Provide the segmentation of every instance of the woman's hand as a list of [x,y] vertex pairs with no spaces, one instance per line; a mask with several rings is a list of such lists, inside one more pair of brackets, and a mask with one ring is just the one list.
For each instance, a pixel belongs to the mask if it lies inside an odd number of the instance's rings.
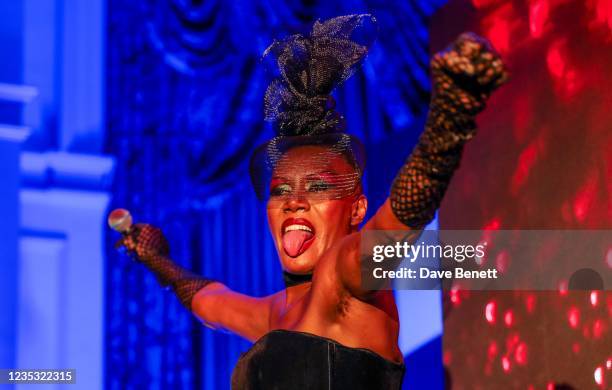
[[154,226],[147,224],[137,224],[132,226],[128,234],[124,235],[115,245],[116,248],[125,247],[130,253],[134,253],[138,259],[144,262],[156,256],[169,256],[169,245],[167,240],[160,229]]
[[484,104],[492,92],[507,80],[508,74],[500,57],[487,40],[473,33],[463,33],[447,49],[436,54],[431,61],[431,70],[433,85],[433,99],[439,99],[453,102],[453,110],[462,109],[471,115],[475,115],[484,109]]

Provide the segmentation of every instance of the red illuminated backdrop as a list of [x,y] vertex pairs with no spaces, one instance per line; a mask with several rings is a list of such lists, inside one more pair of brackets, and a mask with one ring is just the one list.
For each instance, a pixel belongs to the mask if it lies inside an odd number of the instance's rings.
[[[439,50],[462,31],[471,30],[488,37],[504,58],[511,71],[511,80],[493,97],[487,110],[479,119],[480,134],[467,146],[461,166],[449,189],[440,213],[440,226],[446,229],[612,229],[612,0],[524,0],[510,1],[488,0],[450,1],[436,16],[432,25],[432,50]],[[452,291],[446,298],[444,357],[454,389],[483,389],[500,388],[551,389],[561,384],[577,389],[612,389],[612,294],[608,291],[567,291],[567,284],[561,284],[557,292],[484,292]],[[612,273],[612,243],[599,243],[602,261]],[[521,266],[507,253],[501,253],[493,260],[500,268]]]

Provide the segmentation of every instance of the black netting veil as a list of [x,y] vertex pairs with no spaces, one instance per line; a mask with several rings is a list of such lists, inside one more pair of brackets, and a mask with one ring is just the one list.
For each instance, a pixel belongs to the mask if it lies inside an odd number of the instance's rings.
[[[358,138],[345,133],[331,133],[312,136],[278,136],[256,149],[250,161],[250,171],[253,187],[259,199],[268,201],[272,198],[278,201],[291,197],[305,197],[312,201],[339,199],[352,195],[360,184],[365,166],[365,148]],[[274,175],[283,177],[291,190],[285,191],[281,194],[273,194],[271,185]],[[315,191],[309,187],[309,183],[318,181],[322,173],[327,186],[323,191],[319,186]],[[351,169],[337,170],[338,160],[346,162]],[[299,153],[299,148],[305,149],[307,153]],[[298,153],[292,154],[292,150]]]

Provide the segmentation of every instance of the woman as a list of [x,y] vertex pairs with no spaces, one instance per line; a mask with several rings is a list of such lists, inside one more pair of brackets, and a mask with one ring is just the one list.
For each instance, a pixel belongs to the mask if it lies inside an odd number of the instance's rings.
[[[284,272],[287,288],[267,297],[255,298],[232,291],[221,283],[196,276],[176,265],[168,258],[168,247],[160,230],[149,225],[135,225],[120,241],[157,275],[161,284],[172,287],[184,305],[208,326],[227,329],[256,343],[240,359],[232,376],[232,388],[237,389],[299,389],[304,388],[399,389],[404,371],[403,358],[397,343],[399,331],[398,315],[392,291],[373,291],[362,287],[359,248],[362,232],[369,230],[405,230],[415,236],[433,217],[454,171],[458,166],[463,145],[475,134],[474,116],[483,109],[488,95],[506,79],[502,63],[482,38],[465,33],[445,52],[437,54],[432,61],[433,93],[427,125],[417,145],[395,179],[388,199],[370,220],[366,222],[367,199],[362,191],[363,156],[359,141],[343,132],[344,120],[335,110],[330,94],[334,87],[348,78],[366,55],[369,45],[353,41],[354,32],[375,19],[368,15],[350,15],[315,24],[309,37],[296,35],[275,43],[263,54],[276,56],[281,76],[272,82],[266,93],[266,118],[275,122],[278,136],[255,151],[251,164],[251,174],[256,192],[267,199],[268,222]],[[112,223],[120,223],[124,215],[115,212]]]

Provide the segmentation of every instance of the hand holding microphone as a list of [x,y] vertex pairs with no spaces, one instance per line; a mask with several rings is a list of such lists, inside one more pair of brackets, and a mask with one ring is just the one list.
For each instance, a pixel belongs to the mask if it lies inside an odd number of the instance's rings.
[[160,229],[148,224],[137,224],[133,225],[133,218],[128,210],[119,208],[112,211],[108,217],[108,224],[114,230],[122,234],[123,237],[115,244],[116,248],[125,247],[130,253],[135,253],[139,260],[145,262],[152,257],[158,255],[165,256],[169,256],[169,246],[165,237]]
[[108,215],[108,224],[112,229],[121,233],[123,237],[115,244],[116,248],[125,247],[130,253],[135,253],[139,261],[155,274],[160,284],[165,287],[171,287],[183,305],[190,311],[193,297],[198,291],[214,281],[200,277],[181,267],[169,258],[169,246],[165,237],[160,229],[148,224],[133,224],[133,218],[127,209],[115,209]]

